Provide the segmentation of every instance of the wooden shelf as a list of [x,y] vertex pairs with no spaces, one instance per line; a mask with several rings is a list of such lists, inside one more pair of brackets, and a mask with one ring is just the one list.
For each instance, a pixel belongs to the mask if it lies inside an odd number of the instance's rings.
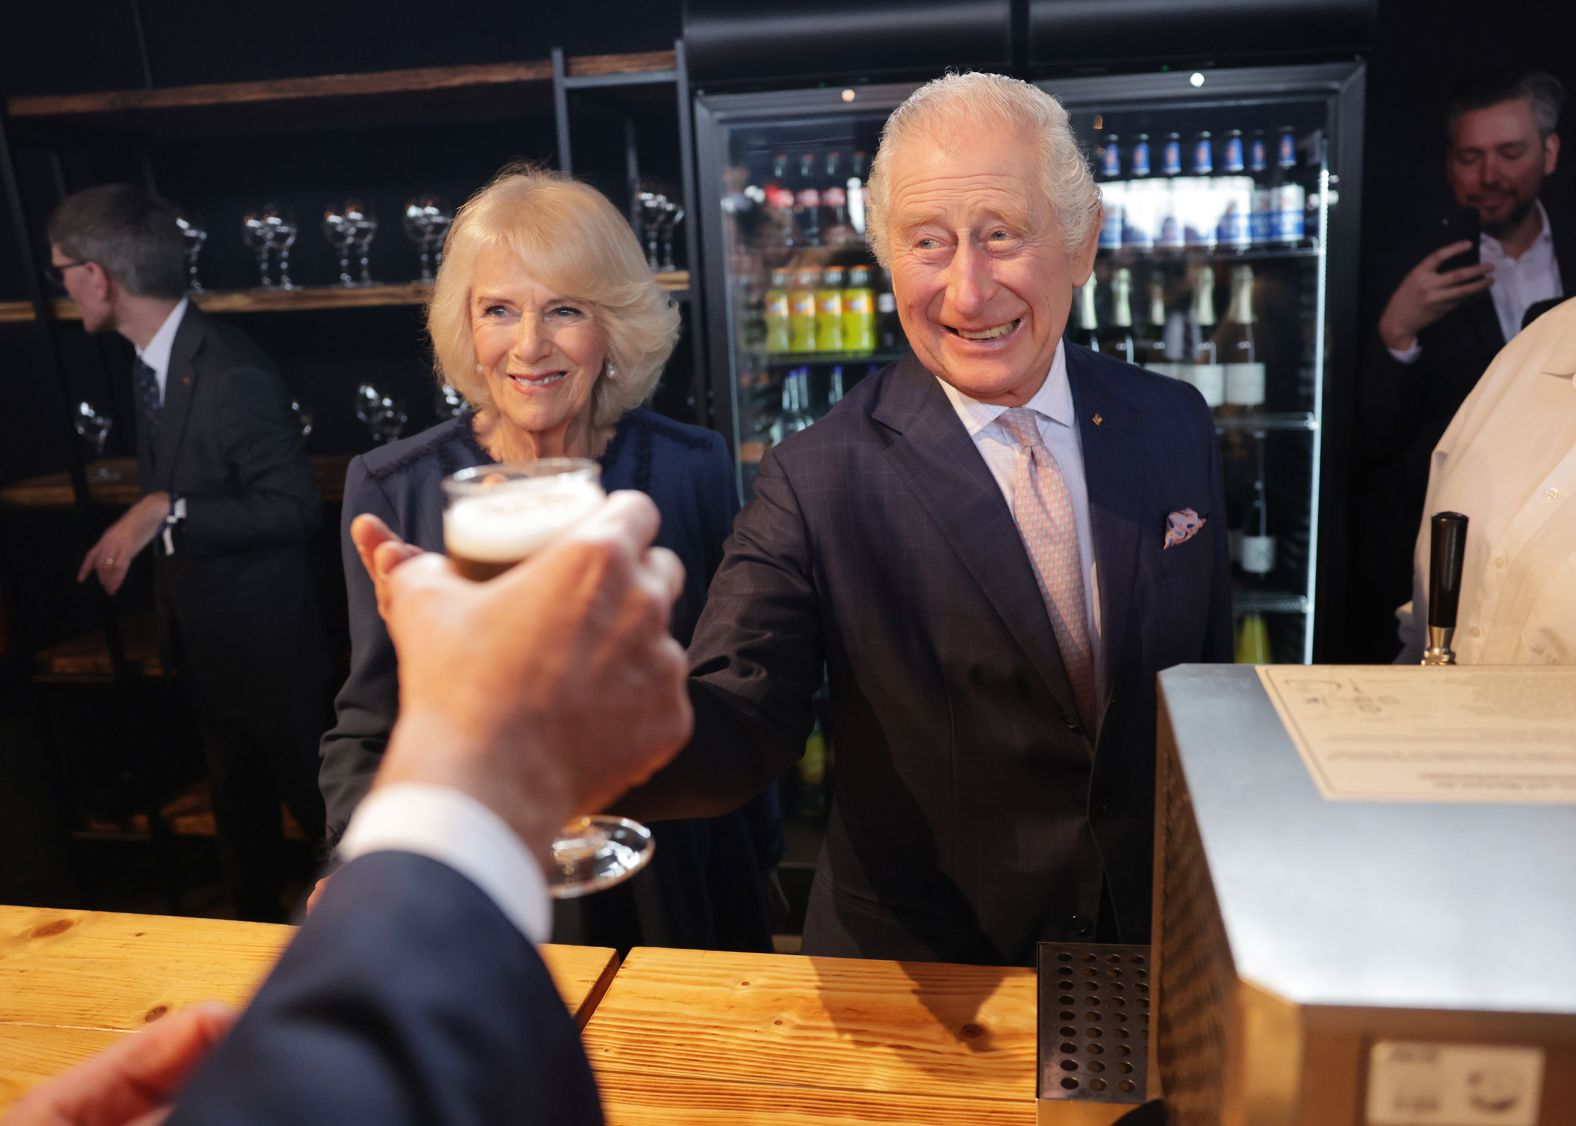
[[[40,651],[34,656],[35,679],[46,682],[67,681],[107,681],[113,678],[113,669],[103,633],[94,631]],[[157,650],[153,616],[149,614],[129,616],[121,621],[122,649],[128,671],[134,675],[149,678],[161,677],[163,673]]]
[[[217,126],[267,122],[272,114],[289,112],[289,128],[360,120],[368,103],[393,103],[401,120],[438,120],[451,117],[514,115],[523,105],[536,104],[550,109],[553,69],[549,59],[484,65],[420,68],[235,83],[222,83],[160,88],[17,96],[6,99],[7,114],[23,129],[33,122],[87,127],[132,126],[162,133],[187,133]],[[578,57],[568,60],[568,75],[580,77],[671,73],[676,63],[673,51]],[[386,122],[391,116],[386,105],[378,117]]]
[[[109,506],[130,506],[144,494],[137,477],[137,466],[134,458],[108,458],[88,466],[90,499],[94,503]],[[59,509],[72,507],[75,502],[69,475],[64,471],[25,479],[0,486],[0,505],[23,508]],[[312,455],[311,459],[320,491],[325,501],[337,503],[342,500],[344,476],[352,455],[346,454]],[[115,476],[95,481],[94,473],[102,468]]]
[[[191,295],[194,302],[205,311],[219,313],[275,313],[331,309],[345,309],[424,305],[431,298],[432,284],[420,281],[356,286],[298,286],[290,290],[262,289],[205,292]],[[30,302],[0,302],[0,323],[32,322],[35,318]],[[664,290],[680,295],[687,294],[690,282],[689,271],[673,271],[656,275]],[[79,320],[79,314],[72,302],[63,299],[53,302],[54,316],[63,321]]]

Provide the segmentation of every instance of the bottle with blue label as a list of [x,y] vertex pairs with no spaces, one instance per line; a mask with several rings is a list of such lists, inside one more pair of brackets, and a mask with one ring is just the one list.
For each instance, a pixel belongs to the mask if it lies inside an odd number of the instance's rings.
[[1229,175],[1235,175],[1243,173],[1245,169],[1244,148],[1242,133],[1240,129],[1232,129],[1229,134],[1223,151],[1222,172]]
[[1169,177],[1174,177],[1180,175],[1182,168],[1181,143],[1179,133],[1175,132],[1168,132],[1162,151],[1162,175]]
[[1192,148],[1191,174],[1195,176],[1207,176],[1212,174],[1214,170],[1212,133],[1206,129],[1196,135]]
[[1103,212],[1103,218],[1099,238],[1099,248],[1106,250],[1119,250],[1123,244],[1125,220],[1125,183],[1121,181],[1120,144],[1118,134],[1106,134],[1098,155],[1098,166]]
[[1143,178],[1149,176],[1151,172],[1151,164],[1149,135],[1145,133],[1138,133],[1132,151],[1130,161],[1130,175],[1135,178]]
[[1249,171],[1255,174],[1261,174],[1266,172],[1268,168],[1268,159],[1267,140],[1263,129],[1254,129],[1249,143],[1248,164]]
[[1306,236],[1306,191],[1296,177],[1298,164],[1295,132],[1291,126],[1282,126],[1279,131],[1274,192],[1274,206],[1271,218],[1271,242],[1287,246],[1300,244]]

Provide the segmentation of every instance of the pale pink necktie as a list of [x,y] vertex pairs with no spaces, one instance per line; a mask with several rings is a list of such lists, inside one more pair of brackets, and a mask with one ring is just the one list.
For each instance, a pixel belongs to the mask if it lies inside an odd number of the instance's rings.
[[1085,614],[1085,590],[1080,565],[1076,523],[1068,490],[1059,466],[1041,438],[1033,410],[1018,408],[1005,411],[999,419],[1018,446],[1019,456],[1014,485],[1013,514],[1034,569],[1062,659],[1086,728],[1094,723],[1093,661]]

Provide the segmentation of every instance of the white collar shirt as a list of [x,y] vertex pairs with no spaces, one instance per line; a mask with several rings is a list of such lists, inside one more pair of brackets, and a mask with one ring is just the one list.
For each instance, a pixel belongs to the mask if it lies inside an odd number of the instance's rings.
[[189,306],[189,298],[183,296],[175,306],[145,348],[137,349],[137,357],[153,371],[159,390],[161,405],[164,400],[169,368],[175,336]]

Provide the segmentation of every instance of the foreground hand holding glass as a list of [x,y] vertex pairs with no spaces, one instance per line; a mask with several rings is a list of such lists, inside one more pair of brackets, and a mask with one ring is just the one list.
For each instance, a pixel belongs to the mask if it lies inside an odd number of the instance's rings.
[[[456,473],[445,480],[444,542],[447,555],[458,574],[476,581],[488,580],[536,554],[597,508],[604,498],[596,462],[576,458],[548,458],[529,463],[481,466]],[[553,866],[547,874],[550,893],[557,898],[575,898],[616,885],[639,871],[650,859],[655,847],[649,829],[636,822],[608,814],[577,817],[561,829],[552,846]]]

